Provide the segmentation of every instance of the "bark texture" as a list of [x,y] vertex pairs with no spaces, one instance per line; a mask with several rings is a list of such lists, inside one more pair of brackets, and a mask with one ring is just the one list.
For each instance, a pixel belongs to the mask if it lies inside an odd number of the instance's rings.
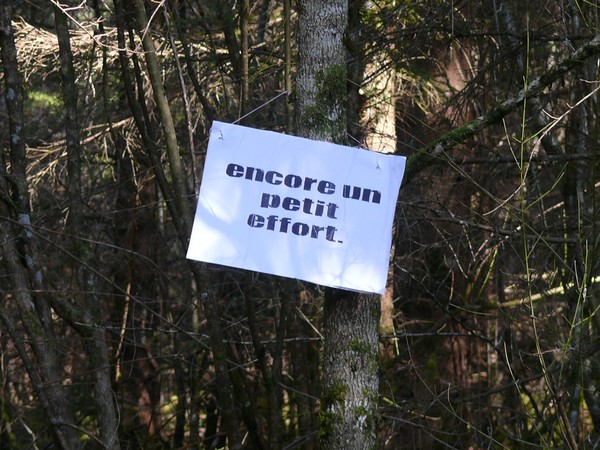
[[299,18],[297,33],[298,57],[296,85],[297,95],[297,132],[301,136],[313,139],[342,143],[346,143],[346,53],[344,41],[348,18],[348,1],[316,1],[304,0],[298,2]]
[[379,381],[378,376],[378,350],[379,334],[380,298],[376,295],[355,294],[337,290],[330,290],[326,296],[324,314],[325,347],[323,366],[323,391],[321,397],[320,426],[321,449],[371,449],[377,447],[377,414]]
[[[18,60],[14,33],[11,20],[13,12],[10,1],[0,0],[0,54],[5,86],[5,101],[7,106],[10,135],[9,155],[10,169],[4,156],[4,148],[0,160],[0,253],[2,262],[10,275],[10,284],[13,294],[6,297],[0,308],[0,318],[25,364],[27,373],[49,423],[56,447],[66,449],[79,447],[79,437],[67,392],[62,383],[63,374],[58,353],[55,347],[57,340],[52,324],[51,312],[45,286],[43,269],[40,264],[33,234],[26,171],[26,149],[22,134],[23,126],[23,96],[18,66]],[[7,305],[11,299],[17,305],[18,318],[9,313]],[[13,324],[20,322],[26,338]],[[28,346],[33,353],[30,359]]]
[[[380,312],[379,296],[350,293],[346,291],[331,289],[326,292],[324,306],[324,328],[325,344],[320,419],[321,449],[369,449],[377,446],[378,352],[378,328]],[[344,43],[348,20],[348,2],[344,0],[328,1],[298,1],[299,17],[297,36],[298,43],[297,90],[297,129],[299,135],[313,139],[346,144],[347,129],[346,112],[347,85],[346,50]]]

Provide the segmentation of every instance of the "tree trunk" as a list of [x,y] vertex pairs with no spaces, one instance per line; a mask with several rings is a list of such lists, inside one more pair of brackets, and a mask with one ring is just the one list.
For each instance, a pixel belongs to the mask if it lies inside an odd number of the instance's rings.
[[[0,0],[0,55],[6,88],[4,100],[7,106],[10,137],[9,155],[10,169],[4,157],[4,148],[0,152],[0,226],[0,251],[2,262],[6,267],[12,293],[6,297],[0,308],[0,319],[7,330],[22,360],[47,419],[57,448],[69,449],[79,447],[79,436],[67,391],[62,382],[63,372],[56,347],[57,338],[54,331],[48,291],[45,286],[43,266],[39,261],[32,225],[28,191],[26,149],[23,137],[23,97],[13,29],[11,21],[13,11],[8,0]],[[15,302],[18,314],[13,315],[8,312],[9,299]],[[36,362],[31,361],[28,345]],[[20,322],[22,329],[16,325]]]
[[172,217],[184,248],[187,248],[187,242],[191,229],[191,221],[190,210],[185,182],[185,176],[182,165],[173,118],[162,80],[160,65],[151,33],[146,32],[149,26],[144,2],[140,0],[135,0],[135,13],[143,48],[145,53],[146,68],[152,89],[153,96],[162,128],[173,187],[175,194],[174,201],[179,217]]
[[323,366],[323,391],[321,395],[320,429],[321,437],[321,449],[371,449],[377,447],[377,414],[379,381],[378,376],[378,366],[380,297],[376,295],[355,294],[339,290],[329,290],[325,298],[324,315],[325,352]]
[[[95,293],[99,290],[95,273],[85,270],[80,279],[81,291],[89,291],[89,295],[77,295],[77,302],[82,308],[67,307],[64,302],[53,302],[60,316],[68,320],[83,339],[84,348],[89,358],[90,372],[94,374],[94,402],[97,408],[100,437],[105,449],[116,450],[120,449],[118,434],[119,423],[110,376],[110,364],[104,335],[105,331],[98,317],[101,317],[100,300]],[[54,10],[56,31],[59,47],[60,68],[65,115],[64,121],[67,155],[67,187],[69,203],[69,212],[67,224],[68,234],[72,237],[74,254],[78,256],[77,266],[84,260],[84,267],[92,266],[94,256],[90,248],[81,237],[85,229],[82,195],[81,169],[82,170],[80,133],[81,127],[78,104],[78,93],[67,16],[61,8],[55,5]],[[75,311],[76,317],[69,313],[66,309]]]
[[[335,289],[328,289],[325,296],[324,309],[325,350],[323,373],[323,391],[321,397],[320,425],[321,447],[325,449],[364,449],[377,447],[378,351],[378,331],[380,304],[378,296],[352,293]],[[347,133],[346,118],[347,76],[344,40],[348,19],[348,0],[323,1],[305,0],[298,2],[299,13],[297,37],[298,44],[297,89],[297,127],[299,135],[314,139],[345,144]]]

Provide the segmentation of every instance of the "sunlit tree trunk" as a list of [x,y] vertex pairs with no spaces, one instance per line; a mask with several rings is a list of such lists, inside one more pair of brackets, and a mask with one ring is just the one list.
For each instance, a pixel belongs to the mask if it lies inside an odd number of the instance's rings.
[[[324,303],[324,333],[325,337],[320,422],[321,449],[367,449],[376,447],[377,440],[378,360],[378,330],[380,311],[380,296],[351,293],[335,289],[327,289]],[[300,135],[308,138],[346,144],[346,99],[347,91],[346,50],[344,42],[348,20],[348,0],[325,1],[321,0],[298,1],[299,14],[297,35],[298,51],[297,80],[297,128]]]

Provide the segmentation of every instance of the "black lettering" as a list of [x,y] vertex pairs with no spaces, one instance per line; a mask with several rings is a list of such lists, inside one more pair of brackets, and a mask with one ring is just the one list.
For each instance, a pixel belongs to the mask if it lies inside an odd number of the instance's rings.
[[345,198],[357,199],[356,200],[360,199],[361,189],[358,187],[354,186],[353,189],[352,194],[350,194],[351,190],[351,186],[347,185],[343,186],[342,196]]
[[344,185],[343,187],[342,196],[345,198],[349,198],[357,200],[361,199],[361,193],[362,195],[362,201],[370,202],[379,204],[381,200],[381,192],[379,191],[366,188],[362,188],[354,186]]
[[278,216],[272,215],[271,215],[267,217],[267,230],[273,231],[276,223],[278,219]]
[[284,182],[285,186],[292,188],[297,188],[301,186],[302,184],[302,178],[297,175],[292,174],[288,174],[284,179]]
[[[325,239],[335,243],[335,233],[338,229],[333,226],[328,226],[310,225],[300,222],[296,222],[292,223],[292,219],[288,217],[280,217],[276,215],[270,215],[266,218],[258,214],[250,214],[247,220],[247,224],[253,228],[265,228],[270,231],[278,231],[282,233],[288,233],[290,227],[292,233],[297,236],[309,236],[313,239],[320,239],[325,233]],[[343,241],[337,241],[339,244]]]
[[[362,200],[368,202],[376,203],[379,204],[381,200],[381,195],[380,191],[368,189],[364,188],[362,194]],[[372,195],[372,200],[371,197],[371,193]]]
[[324,201],[320,201],[320,199],[317,203],[314,214],[316,216],[322,217],[324,210],[324,205],[325,205]]
[[321,180],[318,184],[317,191],[323,194],[333,194],[335,191],[335,184],[329,181]]
[[288,229],[288,225],[291,223],[291,219],[286,217],[285,217],[281,219],[280,223],[280,227],[279,231],[285,233],[287,233]]
[[304,183],[304,190],[309,191],[312,189],[312,185],[317,182],[317,179],[306,177]]
[[309,226],[306,224],[299,222],[297,222],[292,225],[292,233],[299,236],[304,236],[308,234],[309,232]]
[[303,212],[307,214],[312,214],[311,209],[313,202],[314,204],[313,200],[309,199],[310,198],[305,198],[303,204]]
[[[267,183],[275,185],[279,185],[283,182],[280,180],[284,177],[281,173],[274,171],[268,171],[265,176],[265,179]],[[278,177],[275,180],[274,177]]]
[[275,208],[279,207],[280,201],[280,196],[275,194],[262,193],[261,207],[264,208]]
[[261,216],[256,214],[250,214],[248,218],[247,223],[250,227],[260,228],[264,226],[264,217]]
[[[264,178],[264,170],[259,168],[247,167],[246,170],[245,178],[249,180],[252,180],[262,182]],[[256,176],[255,174],[256,171]]]
[[299,211],[301,202],[297,199],[290,197],[285,197],[282,203],[283,210],[284,209],[290,211]]
[[338,205],[334,203],[328,203],[327,208],[327,217],[334,219],[337,219],[337,217],[335,217],[335,213],[338,207]]
[[318,238],[318,236],[319,232],[325,230],[325,228],[321,226],[313,225],[312,224],[311,237],[312,238]]
[[[260,182],[266,182],[273,185],[281,185],[282,183],[289,188],[301,188],[306,191],[313,191],[316,185],[316,189],[320,194],[330,195],[335,192],[336,186],[333,182],[325,180],[321,180],[311,177],[304,177],[294,174],[289,174],[285,175],[275,170],[269,170],[265,172],[264,169],[252,167],[245,167],[241,165],[233,163],[229,163],[226,167],[225,173],[229,176],[235,178],[244,178],[248,180]],[[348,193],[349,199],[350,186],[344,186]],[[358,190],[356,195],[360,196],[361,188],[354,188]],[[370,190],[367,195],[371,194]]]
[[333,242],[335,238],[334,235],[336,230],[338,229],[332,226],[327,226],[326,233],[326,239]]
[[231,163],[227,165],[226,172],[227,176],[238,178],[243,176],[244,171],[244,167],[237,164]]

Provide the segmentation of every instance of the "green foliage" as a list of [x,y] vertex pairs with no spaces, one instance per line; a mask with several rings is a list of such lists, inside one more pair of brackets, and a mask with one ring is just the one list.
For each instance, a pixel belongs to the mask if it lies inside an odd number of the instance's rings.
[[341,381],[337,380],[325,389],[323,395],[321,396],[322,402],[322,409],[326,410],[329,406],[334,404],[339,405],[343,405],[345,397],[348,391],[348,386]]
[[340,417],[336,410],[345,408],[345,400],[349,387],[339,380],[335,380],[331,385],[326,388],[321,396],[321,406],[318,414],[319,428],[319,434],[322,438],[328,435],[332,432],[332,427],[336,420],[340,420]]
[[362,355],[367,355],[370,353],[371,349],[368,343],[365,342],[357,338],[353,338],[349,343],[349,348],[354,351]]
[[50,92],[32,90],[27,92],[27,97],[30,102],[30,107],[33,109],[47,109],[54,113],[59,113],[63,106],[63,102],[60,94],[56,93],[48,93]]
[[17,439],[13,430],[12,432],[11,418],[8,412],[4,410],[4,401],[1,402],[2,409],[0,412],[0,450],[15,450],[19,448],[17,444]]
[[325,70],[318,71],[316,77],[316,84],[318,88],[317,95],[317,99],[323,106],[328,105],[339,105],[339,102],[344,100],[346,91],[346,66],[341,64],[333,64],[328,66]]
[[314,104],[308,106],[302,119],[305,127],[318,132],[321,136],[331,136],[334,142],[342,143],[346,141],[346,122],[344,117],[345,105],[339,101],[343,102],[346,97],[346,84],[347,80],[346,71],[346,65],[332,64],[325,69],[318,72],[316,76],[316,80],[317,90]]

